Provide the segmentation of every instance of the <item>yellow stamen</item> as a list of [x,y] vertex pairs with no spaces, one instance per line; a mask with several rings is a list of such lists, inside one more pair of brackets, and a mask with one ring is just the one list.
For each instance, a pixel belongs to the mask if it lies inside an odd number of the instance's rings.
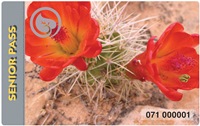
[[191,77],[187,74],[182,74],[179,78],[180,81],[186,83],[187,83],[190,78]]

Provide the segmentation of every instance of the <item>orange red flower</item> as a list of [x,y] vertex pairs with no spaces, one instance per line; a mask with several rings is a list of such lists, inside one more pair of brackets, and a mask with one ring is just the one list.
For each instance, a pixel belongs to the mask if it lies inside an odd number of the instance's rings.
[[[102,48],[101,44],[96,40],[99,35],[99,26],[96,20],[92,18],[90,14],[91,6],[89,2],[32,2],[29,6],[27,11],[26,28],[25,41],[26,55],[30,56],[31,60],[35,63],[42,66],[43,68],[39,74],[41,79],[45,81],[49,81],[54,79],[64,68],[71,64],[75,66],[78,70],[87,70],[87,65],[84,59],[87,58],[92,58],[97,56],[101,52]],[[57,11],[61,19],[62,23],[60,29],[56,35],[43,38],[36,36],[30,26],[30,21],[31,17],[35,11],[42,7],[47,7],[52,8]],[[42,11],[41,14],[45,19],[49,19],[56,22],[58,20],[55,14],[49,11]],[[51,31],[51,36],[55,33],[58,28],[58,23],[56,23],[56,27]]]
[[170,99],[175,101],[179,101],[182,97],[181,93],[176,90],[180,89],[185,90],[190,90],[195,88],[199,88],[199,56],[194,48],[196,46],[199,44],[199,34],[189,34],[185,32],[183,26],[179,23],[174,23],[169,26],[164,32],[156,43],[154,43],[154,37],[150,38],[148,42],[146,51],[144,53],[140,54],[133,59],[126,67],[135,74],[128,72],[127,73],[128,76],[134,79],[139,79],[143,81],[147,80],[154,82],[165,95]]

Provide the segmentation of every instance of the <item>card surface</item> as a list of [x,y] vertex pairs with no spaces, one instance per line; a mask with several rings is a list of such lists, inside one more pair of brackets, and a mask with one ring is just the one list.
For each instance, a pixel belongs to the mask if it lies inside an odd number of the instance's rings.
[[99,1],[82,2],[74,1],[52,1],[30,2],[2,2],[2,98],[2,124],[5,125],[109,125],[199,125],[199,119],[199,20],[199,2],[170,2],[112,1],[103,2]]

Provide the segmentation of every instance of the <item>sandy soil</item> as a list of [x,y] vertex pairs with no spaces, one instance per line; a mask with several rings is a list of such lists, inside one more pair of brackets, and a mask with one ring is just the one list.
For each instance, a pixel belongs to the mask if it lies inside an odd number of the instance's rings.
[[[182,91],[184,95],[183,99],[181,101],[177,102],[170,101],[163,96],[155,85],[148,84],[144,84],[147,88],[141,93],[133,93],[128,97],[128,101],[122,100],[118,101],[118,97],[108,92],[107,91],[106,98],[101,101],[97,104],[94,102],[89,102],[86,96],[83,95],[79,96],[79,87],[75,86],[70,94],[67,94],[65,90],[69,88],[67,82],[66,82],[55,88],[47,92],[44,92],[47,90],[54,85],[55,85],[56,81],[49,83],[41,81],[38,77],[38,73],[40,68],[35,66],[33,63],[26,62],[25,71],[26,71],[25,88],[26,95],[25,96],[25,124],[95,124],[170,124],[172,125],[177,124],[182,125],[191,124],[195,125],[199,123],[199,89],[195,89],[190,91]],[[199,6],[197,2],[130,2],[126,10],[128,14],[133,11],[141,14],[140,19],[152,16],[157,16],[157,18],[145,22],[151,25],[149,32],[152,35],[156,36],[160,36],[166,27],[171,23],[178,21],[182,23],[185,27],[185,30],[190,33],[198,33],[199,27]],[[174,109],[183,109],[183,111],[193,111],[194,115],[192,119],[188,120],[168,119],[153,119],[153,120],[144,118],[144,111],[148,110],[161,111],[165,111]]]

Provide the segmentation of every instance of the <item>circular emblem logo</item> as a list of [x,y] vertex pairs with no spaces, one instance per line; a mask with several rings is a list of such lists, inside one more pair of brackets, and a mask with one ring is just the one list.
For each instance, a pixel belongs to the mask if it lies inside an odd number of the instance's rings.
[[[56,35],[59,31],[61,27],[61,20],[60,16],[58,12],[52,8],[48,7],[44,7],[40,8],[33,12],[33,13],[30,19],[30,26],[33,33],[37,36],[41,38],[52,37]],[[56,17],[57,18],[57,22],[51,19],[46,18],[42,17],[41,12],[42,11],[49,11],[53,13]],[[35,25],[37,29],[38,30],[43,33],[45,34],[38,33],[34,27],[34,23],[33,25],[34,20],[35,19]],[[57,25],[56,33],[55,31],[53,35],[52,33],[52,29],[56,28]],[[35,18],[36,14],[38,16]]]

